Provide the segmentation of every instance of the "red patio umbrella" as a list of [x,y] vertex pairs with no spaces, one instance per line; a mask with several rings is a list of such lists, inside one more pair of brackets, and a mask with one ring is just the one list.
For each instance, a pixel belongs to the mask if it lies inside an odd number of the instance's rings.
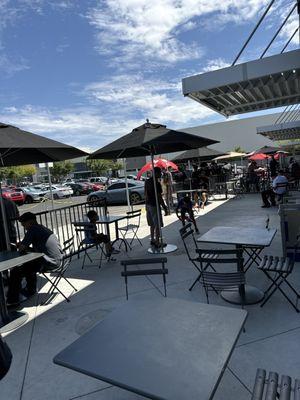
[[249,157],[250,160],[256,161],[265,160],[271,158],[271,157],[265,154],[261,153],[256,153],[258,154],[254,154]]
[[[154,167],[158,167],[162,169],[166,169],[170,166],[173,170],[178,171],[178,166],[174,163],[171,161],[164,159],[160,159],[162,158],[154,160]],[[143,173],[152,169],[152,165],[151,161],[147,163],[140,169],[140,170],[137,175],[137,176],[138,181],[141,177]]]

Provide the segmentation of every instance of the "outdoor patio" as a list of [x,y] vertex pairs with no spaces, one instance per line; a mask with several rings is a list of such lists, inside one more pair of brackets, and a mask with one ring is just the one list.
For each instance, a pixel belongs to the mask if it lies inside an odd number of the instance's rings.
[[[118,262],[104,263],[100,271],[96,262],[81,269],[82,259],[74,258],[67,275],[78,290],[67,304],[59,295],[48,305],[39,305],[40,298],[32,299],[31,303],[24,303],[26,311],[30,313],[30,318],[25,325],[5,336],[13,354],[13,361],[10,371],[0,384],[0,399],[11,400],[19,399],[26,400],[56,399],[63,400],[79,399],[92,400],[117,400],[142,399],[142,397],[54,364],[52,360],[55,355],[102,319],[116,307],[126,301],[124,280],[121,276],[122,267],[118,261],[127,257],[134,258],[145,257],[149,242],[145,214],[144,212],[138,237],[142,238],[143,248],[137,242],[128,254],[124,252],[117,256]],[[215,395],[214,399],[250,399],[256,372],[258,367],[299,378],[300,364],[300,317],[281,294],[278,291],[262,309],[258,305],[246,306],[248,317],[245,326],[246,332],[242,333]],[[213,202],[196,217],[201,234],[218,225],[240,227],[264,227],[268,215],[270,219],[270,227],[279,229],[271,245],[265,252],[281,256],[281,239],[277,208],[261,209],[260,195],[250,194],[240,198]],[[165,218],[164,236],[168,242],[178,244],[178,250],[168,255],[167,296],[185,299],[195,302],[206,302],[204,290],[197,284],[191,293],[188,289],[198,273],[188,261],[178,231],[181,225],[176,216],[173,214]],[[160,276],[140,276],[129,278],[129,298],[145,292],[151,293],[155,296],[162,296],[162,280]],[[247,282],[264,290],[268,285],[266,277],[252,265],[246,276]],[[298,262],[289,280],[300,290],[300,271]],[[211,304],[235,307],[211,292],[210,297]],[[44,288],[39,292],[46,292]]]

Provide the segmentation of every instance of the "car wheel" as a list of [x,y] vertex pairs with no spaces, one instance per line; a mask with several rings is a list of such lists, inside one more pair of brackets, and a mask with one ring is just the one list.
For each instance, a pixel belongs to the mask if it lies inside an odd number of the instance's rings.
[[56,193],[53,194],[53,199],[58,200],[59,198],[58,194]]
[[80,196],[80,191],[78,190],[76,190],[74,194],[76,195],[74,196]]
[[100,199],[95,195],[94,195],[90,197],[89,200],[90,202],[94,202]]
[[25,204],[29,204],[33,203],[33,198],[30,196],[26,196],[25,200]]
[[130,196],[130,203],[132,204],[136,204],[140,202],[141,201],[141,197],[140,194],[139,194],[135,192],[133,193],[131,193]]

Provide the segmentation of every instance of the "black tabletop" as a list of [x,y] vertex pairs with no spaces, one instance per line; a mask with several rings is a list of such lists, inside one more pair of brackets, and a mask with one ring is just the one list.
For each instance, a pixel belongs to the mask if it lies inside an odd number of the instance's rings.
[[17,251],[4,251],[0,252],[0,272],[1,272],[19,265],[25,264],[25,263],[42,257],[44,253],[33,253],[21,254]]
[[212,398],[245,321],[247,312],[243,310],[185,301],[181,299],[138,296],[114,311],[104,320],[56,356],[53,362],[152,399],[161,400],[206,400]]

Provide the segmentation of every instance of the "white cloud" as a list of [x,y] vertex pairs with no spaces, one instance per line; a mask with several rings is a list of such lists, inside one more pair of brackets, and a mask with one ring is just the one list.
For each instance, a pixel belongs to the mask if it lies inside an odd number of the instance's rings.
[[203,53],[201,39],[196,43],[185,43],[179,39],[178,34],[185,29],[193,29],[196,17],[206,17],[213,13],[217,13],[218,23],[222,24],[233,22],[239,24],[254,18],[261,9],[267,4],[270,0],[225,0],[221,1],[203,0],[154,0],[150,2],[146,0],[103,0],[98,2],[98,6],[90,10],[87,16],[91,24],[96,28],[97,48],[101,54],[108,54],[116,56],[118,62],[133,60],[138,63],[141,58],[151,60],[156,59],[171,63],[176,61],[200,58]]
[[218,58],[216,59],[210,60],[207,64],[202,70],[202,72],[205,72],[212,71],[224,68],[230,66],[231,64],[227,62],[223,59],[222,58]]
[[85,92],[91,99],[99,103],[113,114],[125,118],[129,115],[140,115],[142,119],[148,118],[152,121],[164,123],[170,123],[183,125],[193,121],[210,117],[214,112],[194,102],[190,101],[182,96],[180,84],[176,81],[172,81],[166,82],[159,79],[147,79],[141,75],[116,75],[109,81],[103,81],[90,84],[86,87]]

